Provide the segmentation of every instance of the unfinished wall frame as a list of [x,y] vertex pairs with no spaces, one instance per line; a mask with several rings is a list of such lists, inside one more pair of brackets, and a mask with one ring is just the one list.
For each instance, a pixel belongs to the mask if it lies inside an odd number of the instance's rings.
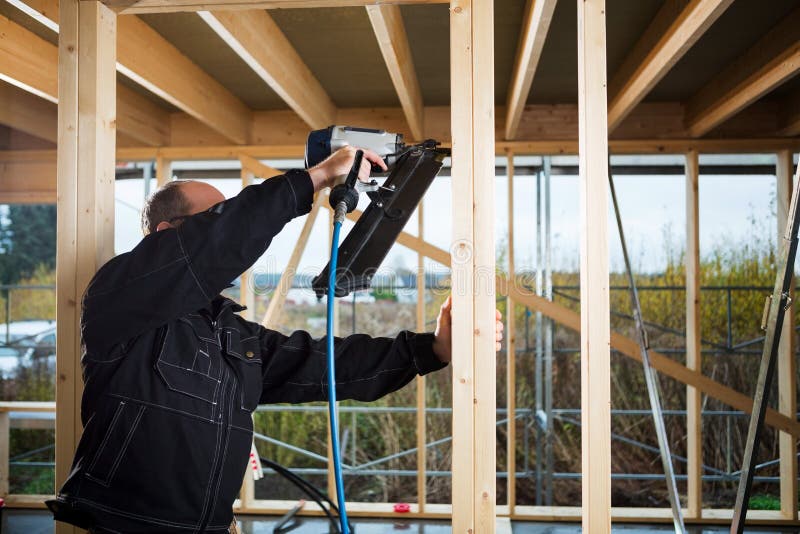
[[[492,3],[479,0],[450,0],[452,97],[454,233],[452,255],[424,241],[422,212],[420,208],[418,236],[401,235],[399,242],[417,251],[419,272],[424,274],[424,256],[452,266],[456,291],[454,307],[454,409],[453,506],[425,503],[425,380],[417,380],[417,406],[424,408],[417,418],[419,503],[411,516],[438,518],[453,516],[454,532],[494,532],[496,514],[518,519],[584,520],[586,532],[607,532],[609,521],[669,520],[669,509],[623,509],[610,507],[610,471],[605,449],[593,459],[584,452],[584,508],[517,506],[510,475],[508,506],[495,506],[495,379],[493,328],[495,283],[513,311],[514,303],[529,306],[573,328],[583,327],[584,394],[584,414],[598,410],[583,438],[604,449],[610,446],[608,418],[608,345],[632,357],[629,339],[609,332],[608,323],[591,321],[552,303],[515,292],[513,258],[508,277],[494,278],[493,197],[494,154],[508,153],[509,161],[516,154],[572,154],[580,152],[583,185],[582,278],[584,306],[608,312],[607,228],[587,221],[604,220],[607,151],[618,153],[687,153],[687,174],[687,218],[694,240],[687,277],[687,308],[693,309],[690,342],[698,358],[684,367],[657,354],[653,364],[667,374],[690,384],[690,417],[689,518],[702,523],[728,520],[731,511],[703,510],[699,487],[700,466],[699,399],[704,393],[746,410],[745,398],[700,374],[697,300],[699,265],[697,246],[697,152],[778,152],[779,208],[791,189],[791,156],[800,146],[798,138],[732,139],[693,139],[689,137],[607,140],[604,0],[578,1],[580,76],[579,139],[496,142],[494,121]],[[59,215],[58,256],[58,307],[57,482],[64,481],[80,431],[79,301],[86,283],[98,267],[113,255],[113,207],[114,153],[121,160],[157,160],[159,185],[171,179],[169,162],[182,159],[241,159],[244,182],[265,171],[253,157],[302,157],[303,147],[299,143],[250,145],[252,113],[220,90],[233,114],[220,113],[218,128],[228,144],[115,148],[116,14],[96,0],[61,0],[59,13],[57,205]],[[780,382],[780,412],[771,412],[769,422],[781,429],[781,512],[751,512],[754,522],[797,524],[796,440],[800,426],[794,418],[797,383],[791,379]],[[114,2],[130,12],[199,10],[204,8],[237,9],[249,2],[135,1]],[[255,501],[252,484],[243,494],[240,510],[252,513],[284,512],[292,503]],[[413,93],[404,107],[416,131],[428,126],[427,113],[443,115],[441,110],[428,110]],[[54,151],[32,151],[28,154],[0,152],[0,162],[56,161]],[[249,3],[249,7],[304,7],[321,5],[319,0],[275,0]],[[390,504],[353,503],[353,516],[389,515]],[[780,364],[783,374],[794,378],[793,351],[785,346]],[[509,137],[515,137],[524,98],[517,97]],[[424,287],[418,292],[417,324],[424,328]],[[366,116],[327,107],[322,117]],[[200,105],[187,106],[185,96],[177,102],[211,123]],[[372,1],[334,0],[334,5],[368,5]],[[163,130],[150,143],[163,143],[175,132]],[[513,217],[513,182],[509,176],[509,217]],[[509,363],[513,362],[513,327],[508,331]],[[509,397],[509,430],[514,426],[514,399]],[[444,3],[448,0],[404,0],[396,3]],[[0,435],[4,432],[8,417],[0,414]],[[513,371],[509,369],[509,387],[513,396]],[[319,195],[313,206],[317,211],[325,195]],[[75,530],[59,524],[59,534]],[[509,450],[509,470],[514,468],[513,453]],[[49,131],[44,119],[36,131]],[[138,25],[127,18],[126,29]],[[40,198],[56,198],[51,191]],[[21,497],[16,503],[32,505]]]

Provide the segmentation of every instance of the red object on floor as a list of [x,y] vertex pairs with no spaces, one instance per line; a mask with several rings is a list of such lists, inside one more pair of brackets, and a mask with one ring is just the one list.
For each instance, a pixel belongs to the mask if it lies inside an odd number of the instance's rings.
[[410,505],[406,503],[396,503],[394,506],[394,512],[399,513],[406,513],[410,512]]

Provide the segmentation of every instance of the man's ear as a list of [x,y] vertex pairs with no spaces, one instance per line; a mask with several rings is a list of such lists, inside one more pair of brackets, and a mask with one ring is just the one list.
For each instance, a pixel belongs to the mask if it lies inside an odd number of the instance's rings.
[[156,232],[164,230],[169,228],[173,228],[173,225],[166,221],[162,221],[157,225],[156,230]]

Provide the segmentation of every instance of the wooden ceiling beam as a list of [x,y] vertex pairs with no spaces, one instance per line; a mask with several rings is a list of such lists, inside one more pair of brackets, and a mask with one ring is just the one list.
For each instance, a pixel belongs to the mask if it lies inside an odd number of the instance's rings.
[[667,0],[612,78],[609,87],[609,109],[608,113],[609,131],[613,131],[634,108],[684,55],[731,4],[734,0]]
[[0,123],[12,128],[51,142],[57,142],[57,105],[7,83],[0,82]]
[[800,91],[797,91],[783,98],[779,105],[780,112],[779,115],[779,129],[776,135],[785,136],[796,136],[800,135]]
[[357,7],[378,4],[435,4],[448,3],[450,0],[221,0],[213,1],[191,0],[102,0],[107,6],[121,14],[152,13],[198,11],[215,10],[213,11],[234,10],[305,8],[328,7]]
[[800,72],[800,7],[787,16],[752,47],[733,61],[687,102],[687,125],[690,135],[694,137],[703,136],[714,128]]
[[[58,67],[58,52],[57,47],[7,18],[0,16],[0,78],[25,91],[52,103],[57,103]],[[162,146],[170,143],[169,129],[170,119],[167,111],[145,97],[118,83],[117,92],[117,126],[120,132],[150,146]],[[40,133],[48,131],[49,126],[41,124],[35,126]],[[45,114],[43,105],[31,104],[33,109]],[[2,114],[5,116],[24,113],[13,109]]]
[[313,129],[328,127],[335,121],[336,107],[322,86],[269,14],[264,9],[244,12],[223,11],[219,12],[201,11],[198,14],[234,51],[260,77]]
[[[226,136],[228,140],[241,144],[249,142],[251,112],[244,104],[186,57],[138,17],[120,17],[118,21],[117,70],[152,92]],[[117,91],[131,100],[130,106],[118,96],[118,116],[123,122],[117,125],[121,129],[130,126],[130,130],[121,130],[131,137],[147,144],[164,145],[164,134],[169,123],[166,111],[133,91],[122,88]],[[13,0],[14,5],[36,20],[58,32],[58,0]],[[154,128],[148,132],[147,126]]]
[[366,9],[385,62],[409,126],[410,132],[414,140],[420,141],[424,139],[424,117],[422,93],[416,73],[407,35],[399,5],[369,5]]
[[249,137],[249,130],[252,113],[241,101],[184,55],[173,45],[138,17],[124,16],[118,18],[117,70],[160,97],[224,135],[236,144],[247,144]]
[[0,15],[0,78],[17,87],[56,104],[58,98],[57,89],[57,77],[58,55],[57,47],[7,18]]
[[523,24],[511,82],[508,92],[506,115],[505,137],[508,141],[515,139],[519,125],[530,91],[533,80],[553,16],[557,0],[528,0],[525,18]]

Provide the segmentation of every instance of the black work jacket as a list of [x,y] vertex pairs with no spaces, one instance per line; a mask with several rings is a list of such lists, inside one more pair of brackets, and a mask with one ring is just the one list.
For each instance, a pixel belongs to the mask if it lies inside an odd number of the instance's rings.
[[[144,238],[132,251],[115,257],[98,271],[84,295],[82,311],[83,375],[85,387],[80,411],[84,428],[69,476],[54,501],[47,502],[57,519],[100,532],[227,532],[232,519],[232,506],[242,482],[248,460],[253,431],[251,414],[259,403],[323,401],[327,398],[325,341],[300,331],[288,336],[247,321],[234,313],[244,308],[218,294],[263,254],[272,240],[290,219],[309,212],[314,190],[307,172],[294,171],[244,189],[239,195],[185,220],[178,228],[159,231]],[[355,335],[336,340],[337,395],[341,399],[374,400],[405,385],[414,377],[443,367],[432,351],[433,335],[404,332],[394,339]]]

